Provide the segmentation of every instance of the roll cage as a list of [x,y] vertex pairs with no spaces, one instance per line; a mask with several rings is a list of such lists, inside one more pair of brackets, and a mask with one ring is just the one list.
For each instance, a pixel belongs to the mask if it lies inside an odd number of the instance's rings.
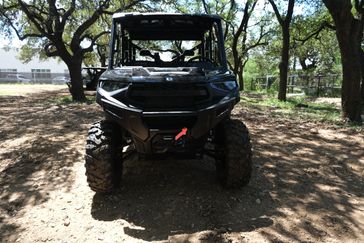
[[110,48],[111,52],[109,63],[109,69],[125,66],[166,67],[196,66],[211,69],[220,68],[227,69],[225,51],[223,51],[224,43],[220,16],[211,15],[161,14],[133,14],[117,14],[113,16],[112,40]]

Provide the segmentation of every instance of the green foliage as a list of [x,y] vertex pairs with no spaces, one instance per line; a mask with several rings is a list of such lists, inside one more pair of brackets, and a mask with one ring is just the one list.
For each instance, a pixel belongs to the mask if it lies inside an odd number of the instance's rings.
[[[291,35],[290,63],[289,68],[289,75],[293,74],[308,75],[341,73],[341,62],[340,53],[335,32],[333,29],[333,22],[331,17],[321,1],[296,1],[294,16],[290,31]],[[259,47],[250,52],[248,61],[244,69],[245,75],[245,81],[250,84],[257,77],[264,77],[268,75],[279,76],[279,65],[282,46],[280,34],[281,28],[272,12],[267,12],[260,18],[266,18],[270,20],[268,38],[270,44]],[[284,13],[284,1],[276,1],[280,10]],[[278,90],[277,82],[273,84],[272,90]],[[250,85],[245,85],[248,89]]]
[[[93,65],[97,64],[99,56],[97,52],[89,54],[94,48],[87,49],[91,46],[106,46],[109,42],[109,37],[107,36],[111,27],[111,14],[120,9],[124,9],[124,11],[133,11],[144,8],[141,0],[113,1],[114,0],[100,1],[95,1],[75,0],[73,6],[72,1],[59,0],[53,5],[53,1],[37,0],[29,2],[10,0],[3,0],[0,6],[0,26],[4,27],[0,32],[7,35],[9,38],[13,38],[15,34],[21,39],[25,40],[26,44],[22,46],[19,58],[25,62],[29,62],[35,55],[42,60],[50,56],[49,51],[54,56],[61,56],[62,59],[66,59],[64,53],[68,52],[70,56],[76,55],[80,55],[79,48],[86,50],[82,55],[86,54],[85,62],[89,65]],[[64,46],[65,50],[57,42],[59,33]],[[64,25],[57,25],[58,20],[64,21]],[[60,52],[58,55],[53,53],[55,51]],[[51,9],[55,7],[55,12]],[[28,10],[31,14],[26,14]],[[70,11],[70,15],[66,14]],[[88,22],[92,24],[84,24]]]
[[60,105],[69,104],[73,102],[72,99],[73,98],[69,95],[65,95],[67,96],[61,96],[56,98],[51,101],[51,103],[58,105]]
[[284,117],[291,119],[299,119],[313,122],[317,121],[329,123],[333,124],[337,124],[341,123],[341,116],[340,109],[333,104],[327,103],[318,103],[311,99],[306,97],[302,97],[288,98],[286,102],[280,101],[275,98],[275,94],[266,95],[261,92],[251,92],[246,95],[241,96],[241,101],[240,105],[245,106],[260,108],[264,110],[269,110],[273,116]]
[[323,5],[310,15],[304,14],[296,16],[293,26],[292,33],[294,43],[292,53],[301,67],[302,67],[302,73],[314,73],[318,74],[339,73],[341,70],[341,66],[340,53],[335,33],[333,20],[325,8]]
[[[7,33],[11,30],[15,33],[20,40],[27,40],[28,44],[24,47],[20,56],[24,61],[28,61],[34,56],[39,55],[40,59],[45,55],[49,57],[58,57],[68,66],[72,87],[70,91],[74,100],[82,101],[86,100],[82,87],[81,72],[82,62],[87,55],[86,61],[92,64],[95,64],[95,56],[87,54],[93,51],[95,45],[103,46],[104,42],[100,40],[101,37],[110,33],[110,16],[114,13],[120,11],[132,11],[137,7],[142,10],[144,0],[132,0],[118,1],[110,0],[96,1],[74,0],[70,1],[60,0],[49,1],[43,0],[26,1],[18,0],[3,0],[0,6],[0,20],[5,29],[0,31]],[[105,57],[106,53],[100,48],[98,54],[102,59],[101,64],[106,65]]]
[[[253,0],[238,1],[230,0],[207,0],[201,1],[197,0],[193,1],[181,0],[169,0],[162,2],[169,7],[163,9],[169,9],[175,12],[186,13],[201,13],[216,14],[222,17],[225,39],[226,53],[229,67],[240,80],[241,85],[249,86],[249,83],[245,83],[244,75],[243,74],[245,66],[250,57],[250,53],[256,48],[262,45],[268,45],[268,35],[271,25],[269,24],[271,21],[268,12],[267,12],[263,1]],[[259,12],[256,10],[259,5]]]

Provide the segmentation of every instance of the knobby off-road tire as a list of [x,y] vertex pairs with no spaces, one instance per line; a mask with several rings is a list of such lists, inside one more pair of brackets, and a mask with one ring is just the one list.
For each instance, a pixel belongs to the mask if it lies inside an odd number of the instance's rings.
[[220,154],[219,159],[216,159],[216,166],[218,179],[223,186],[227,188],[239,188],[248,184],[251,176],[252,168],[252,153],[249,132],[244,123],[238,120],[227,120],[218,127],[218,146],[220,150]]
[[87,180],[91,189],[96,192],[106,193],[111,191],[120,184],[122,174],[121,141],[121,137],[118,126],[107,121],[101,121],[92,125],[89,131],[87,139],[85,162]]

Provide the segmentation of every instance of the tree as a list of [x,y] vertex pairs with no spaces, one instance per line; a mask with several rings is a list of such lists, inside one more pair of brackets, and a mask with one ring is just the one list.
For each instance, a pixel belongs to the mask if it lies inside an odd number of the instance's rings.
[[[104,35],[97,39],[95,43],[94,48],[95,51],[86,53],[83,62],[86,67],[106,67],[107,65],[109,49],[109,45],[111,37],[110,35]],[[100,20],[90,28],[91,33],[92,32],[97,32],[101,30],[103,30],[107,33],[110,29],[111,31],[112,23],[112,19],[108,16],[102,16]]]
[[361,85],[361,95],[363,106],[364,104],[364,0],[359,1],[357,0],[355,3],[355,8],[359,15],[360,25],[359,29],[360,33],[359,36],[359,40],[361,44],[360,48],[361,60],[361,73],[362,75],[361,80],[362,78]]
[[259,46],[267,44],[264,39],[267,36],[268,32],[266,32],[263,25],[259,25],[259,37],[249,43],[248,42],[248,38],[249,34],[248,30],[251,17],[256,7],[258,0],[248,0],[245,4],[243,11],[243,16],[240,22],[237,27],[232,26],[232,40],[231,47],[233,60],[232,67],[234,74],[238,76],[240,90],[244,90],[244,77],[243,75],[244,69],[248,60],[248,55],[249,51]]
[[[363,44],[364,40],[362,35],[362,41],[361,41],[362,43],[360,52],[361,54],[361,71],[362,75],[361,80],[362,78],[361,85],[361,96],[363,106],[364,104],[364,52],[363,48],[364,48]],[[361,23],[362,27],[361,28],[363,29],[362,34],[364,31],[364,18],[362,18]]]
[[[109,32],[104,30],[96,31],[90,31],[90,29],[100,18],[104,14],[110,15],[117,11],[125,11],[144,1],[142,0],[135,0],[116,2],[112,2],[111,0],[97,1],[71,0],[73,1],[41,0],[28,1],[14,0],[3,0],[0,6],[0,15],[5,24],[14,31],[20,40],[28,39],[33,45],[41,46],[48,57],[59,57],[68,67],[72,85],[70,90],[73,100],[78,101],[84,101],[85,97],[84,93],[81,73],[82,61],[86,53],[92,52],[95,44],[99,38]],[[88,46],[84,48],[84,42],[88,42]]]
[[[250,27],[251,19],[258,2],[258,0],[247,0],[242,4],[238,4],[235,0],[211,1],[202,0],[202,6],[200,6],[199,1],[196,2],[198,7],[202,8],[205,13],[209,14],[213,13],[221,16],[224,23],[225,30],[224,35],[226,45],[228,46],[227,51],[227,57],[229,66],[238,79],[240,90],[244,90],[244,68],[248,60],[248,53],[255,48],[267,44],[265,40],[268,33],[265,29],[264,20],[260,21],[254,25],[255,29],[258,34],[256,35],[249,29]],[[237,17],[239,10],[242,13],[240,21]]]
[[315,9],[312,13],[299,15],[295,16],[292,26],[292,30],[291,35],[293,36],[292,55],[294,55],[295,61],[297,58],[303,71],[309,73],[337,73],[341,72],[340,54],[338,44],[335,35],[335,27],[332,18],[323,4]]
[[281,57],[281,61],[279,65],[280,78],[278,99],[282,101],[286,101],[287,82],[288,76],[289,61],[290,41],[290,26],[292,21],[294,6],[295,4],[295,0],[289,0],[288,2],[287,11],[284,17],[279,10],[277,5],[274,0],[268,0],[272,7],[279,23],[281,27],[282,33],[282,42]]
[[[363,29],[360,20],[355,18],[352,12],[352,5],[351,0],[322,0],[333,18],[336,28],[336,34],[340,49],[343,73],[342,94],[342,105],[343,117],[349,120],[349,121],[361,123],[362,122],[361,115],[361,84],[362,80],[361,49],[361,41]],[[356,6],[358,8],[363,8],[363,1],[359,0],[355,0]]]

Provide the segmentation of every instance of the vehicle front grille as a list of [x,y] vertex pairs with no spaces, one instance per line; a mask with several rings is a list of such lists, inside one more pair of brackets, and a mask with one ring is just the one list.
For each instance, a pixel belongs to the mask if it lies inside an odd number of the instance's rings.
[[128,99],[130,104],[141,108],[146,111],[151,110],[172,110],[176,109],[181,110],[190,110],[194,109],[196,105],[208,99],[209,95],[207,88],[202,85],[190,84],[166,83],[153,83],[149,84],[134,84],[129,87]]
[[197,116],[162,116],[160,117],[143,117],[143,122],[151,129],[158,129],[162,128],[168,130],[180,129],[185,127],[189,129],[193,127],[197,120]]

